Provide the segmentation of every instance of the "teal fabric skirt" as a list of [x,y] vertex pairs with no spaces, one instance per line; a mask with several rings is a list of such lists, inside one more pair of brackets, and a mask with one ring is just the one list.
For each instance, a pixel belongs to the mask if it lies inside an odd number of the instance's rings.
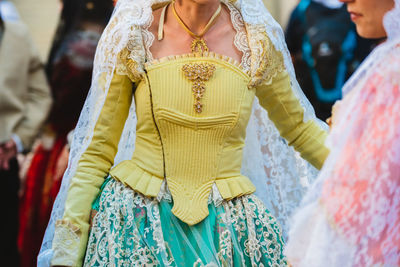
[[239,197],[216,206],[212,201],[209,205],[209,216],[201,222],[193,226],[189,226],[174,216],[171,211],[173,203],[165,200],[161,201],[141,195],[116,180],[108,178],[104,184],[100,193],[93,205],[91,228],[85,259],[85,266],[287,266],[286,260],[283,254],[283,243],[278,222],[265,208],[262,202],[256,197],[252,195]]

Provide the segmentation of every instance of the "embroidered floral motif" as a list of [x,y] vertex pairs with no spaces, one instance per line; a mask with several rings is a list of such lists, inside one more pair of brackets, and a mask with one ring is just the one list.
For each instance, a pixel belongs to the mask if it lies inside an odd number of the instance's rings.
[[205,82],[209,80],[213,75],[216,69],[216,68],[213,64],[205,63],[195,63],[193,64],[185,64],[182,69],[187,79],[193,82],[192,89],[195,100],[194,108],[197,113],[201,113],[203,110],[203,105],[200,100],[203,98],[205,90]]
[[264,28],[264,25],[249,25],[247,26],[249,37],[249,44],[252,50],[252,64],[251,68],[252,76],[252,86],[256,86],[262,83],[266,84],[270,84],[275,76],[279,73],[285,70],[283,54],[275,48]]
[[135,26],[130,32],[130,35],[128,43],[126,47],[119,54],[116,68],[116,72],[121,75],[127,75],[133,82],[137,82],[141,80],[144,73],[143,66],[146,53],[143,45],[143,41],[141,32],[139,27]]

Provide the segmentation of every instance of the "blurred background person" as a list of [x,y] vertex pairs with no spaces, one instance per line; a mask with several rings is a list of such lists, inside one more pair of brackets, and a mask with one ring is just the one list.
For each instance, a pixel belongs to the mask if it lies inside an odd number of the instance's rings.
[[46,70],[52,93],[54,102],[43,133],[38,142],[27,170],[25,188],[21,201],[19,237],[18,241],[21,254],[22,266],[36,266],[36,259],[47,224],[53,203],[58,192],[62,176],[67,166],[68,160],[68,143],[67,138],[68,134],[75,126],[90,86],[93,62],[96,47],[102,32],[113,10],[113,0],[64,0],[63,7],[59,24],[50,53]]
[[301,0],[291,15],[286,32],[286,38],[288,47],[292,55],[298,81],[307,97],[313,105],[317,115],[320,119],[325,120],[331,116],[331,108],[335,101],[341,99],[342,95],[341,91],[345,82],[357,68],[364,59],[378,43],[380,40],[369,40],[359,37],[351,20],[345,6],[338,0]]
[[[0,179],[3,189],[0,200],[3,205],[4,216],[1,221],[0,232],[2,239],[2,243],[0,251],[1,257],[10,266],[18,266],[19,258],[17,247],[18,219],[18,213],[19,201],[18,197],[19,183],[19,165],[16,158],[17,153],[21,153],[29,150],[47,115],[51,105],[51,94],[46,79],[43,66],[26,26],[15,17],[12,10],[8,9],[7,17],[14,21],[3,19],[0,12],[0,126]],[[0,10],[6,10],[4,3],[0,1]]]

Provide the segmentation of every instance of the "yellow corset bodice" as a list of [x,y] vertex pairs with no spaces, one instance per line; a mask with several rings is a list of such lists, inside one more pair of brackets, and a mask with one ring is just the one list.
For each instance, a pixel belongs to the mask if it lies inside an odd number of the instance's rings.
[[[156,196],[165,177],[174,202],[173,213],[183,221],[191,225],[198,223],[208,215],[208,197],[215,182],[224,200],[254,192],[255,188],[247,177],[241,175],[242,149],[244,145],[247,124],[250,117],[255,90],[248,88],[249,76],[236,64],[231,61],[213,57],[180,57],[155,63],[147,66],[147,78],[138,84],[135,93],[137,124],[135,150],[132,160],[123,162],[111,171],[111,175],[134,189],[148,196]],[[213,74],[203,84],[204,91],[200,100],[202,108],[200,113],[195,106],[197,100],[193,88],[196,81],[190,80],[188,72],[184,70],[184,66],[205,67],[213,67]]]

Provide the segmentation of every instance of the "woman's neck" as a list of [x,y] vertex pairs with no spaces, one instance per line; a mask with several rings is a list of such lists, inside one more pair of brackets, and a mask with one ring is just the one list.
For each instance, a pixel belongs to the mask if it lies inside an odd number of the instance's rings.
[[175,7],[176,11],[179,16],[189,29],[195,33],[200,33],[204,28],[207,24],[220,4],[219,0],[175,0]]

